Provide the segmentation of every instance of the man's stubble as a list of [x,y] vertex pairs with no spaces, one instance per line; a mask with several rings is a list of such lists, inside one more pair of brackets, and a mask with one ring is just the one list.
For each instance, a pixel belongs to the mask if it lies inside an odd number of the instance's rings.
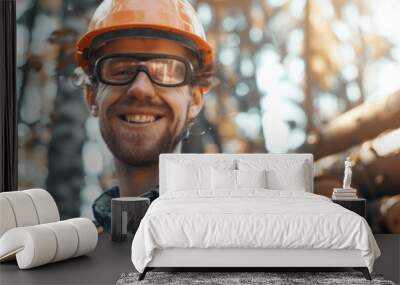
[[[188,119],[189,105],[186,110],[185,119],[185,123],[176,135],[173,135],[168,127],[165,128],[161,137],[157,138],[157,142],[149,141],[145,142],[147,147],[135,146],[128,147],[124,146],[121,146],[121,142],[119,142],[113,130],[107,124],[106,125],[101,117],[99,121],[101,134],[106,144],[113,155],[116,158],[120,161],[132,167],[141,167],[151,165],[158,162],[160,153],[172,153],[181,141],[189,125]],[[132,137],[136,136],[133,132]],[[151,138],[147,139],[151,140]]]

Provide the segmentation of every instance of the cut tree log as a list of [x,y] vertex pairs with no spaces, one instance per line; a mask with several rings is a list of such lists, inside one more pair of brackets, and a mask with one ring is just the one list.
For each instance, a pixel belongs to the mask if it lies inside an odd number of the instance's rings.
[[400,234],[400,133],[400,129],[387,132],[372,140],[346,151],[320,159],[316,163],[316,175],[314,185],[314,193],[330,197],[333,189],[337,187],[342,187],[342,183],[344,170],[344,162],[346,157],[350,156],[354,163],[352,179],[352,187],[357,189],[357,195],[361,197],[367,198],[367,217],[368,221],[375,232],[386,232]]
[[400,234],[400,194],[390,197],[386,196],[381,199],[380,211],[382,215],[381,218],[381,223],[391,232],[396,234]]
[[320,177],[327,176],[336,177],[337,181],[342,182],[344,173],[344,162],[346,157],[350,156],[353,162],[352,187],[359,189],[362,196],[368,199],[373,199],[380,198],[387,195],[392,196],[400,193],[400,128],[395,130],[384,133],[372,140],[366,142],[359,146],[354,147],[344,152],[329,156],[319,160],[315,163],[316,173],[316,182]]
[[359,144],[363,142],[374,138],[386,130],[391,129],[395,129],[400,127],[400,90],[392,94],[381,99],[364,103],[339,116],[320,130],[309,135],[307,144],[302,147],[301,152],[313,152],[315,160],[336,153],[343,151],[351,147]]

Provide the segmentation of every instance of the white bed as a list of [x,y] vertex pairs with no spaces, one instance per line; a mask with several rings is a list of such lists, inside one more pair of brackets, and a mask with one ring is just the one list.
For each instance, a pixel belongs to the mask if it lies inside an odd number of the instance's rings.
[[161,154],[160,159],[160,197],[153,202],[142,221],[132,243],[132,261],[137,270],[142,273],[140,279],[144,278],[146,271],[156,267],[294,267],[354,267],[362,270],[366,278],[370,278],[374,260],[381,254],[367,223],[362,217],[331,202],[328,198],[313,194],[313,159],[311,154]]

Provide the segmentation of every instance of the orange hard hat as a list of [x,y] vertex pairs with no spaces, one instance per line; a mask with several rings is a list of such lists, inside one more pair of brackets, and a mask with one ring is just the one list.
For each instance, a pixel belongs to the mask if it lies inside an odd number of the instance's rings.
[[126,37],[155,38],[165,38],[171,40],[177,41],[193,51],[199,58],[201,65],[213,64],[213,49],[207,41],[203,27],[193,7],[185,0],[104,0],[96,10],[91,21],[87,32],[77,43],[75,56],[78,64],[86,71],[88,71],[90,52],[106,42],[117,38]]

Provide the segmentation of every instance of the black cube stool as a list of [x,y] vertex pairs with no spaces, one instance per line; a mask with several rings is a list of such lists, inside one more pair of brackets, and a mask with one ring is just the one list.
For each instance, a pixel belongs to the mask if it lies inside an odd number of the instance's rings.
[[148,198],[138,197],[122,197],[120,198],[113,198],[111,202],[111,214],[112,218],[111,227],[111,235],[112,241],[124,241],[128,236],[133,237],[137,230],[139,226],[141,220],[144,216],[150,204],[150,200]]

